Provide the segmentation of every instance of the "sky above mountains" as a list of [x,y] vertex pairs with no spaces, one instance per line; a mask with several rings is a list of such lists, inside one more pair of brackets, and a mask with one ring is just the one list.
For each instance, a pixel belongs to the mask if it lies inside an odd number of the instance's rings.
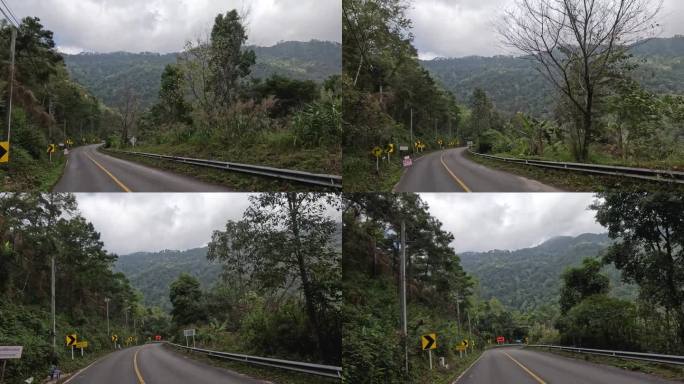
[[[428,60],[437,57],[460,57],[473,55],[490,56],[501,54],[516,54],[501,43],[495,29],[495,25],[504,11],[512,6],[515,0],[411,0],[412,5],[408,15],[413,21],[414,44],[418,50],[420,58]],[[684,34],[684,0],[663,0],[663,6],[657,20],[662,27],[662,34],[658,37],[671,37],[676,34]]]
[[534,246],[556,236],[575,236],[585,233],[603,233],[608,231],[594,220],[595,211],[587,209],[596,199],[593,194],[583,193],[502,193],[452,194],[426,193],[419,196],[429,204],[429,212],[443,223],[443,229],[452,233],[455,239],[452,244],[456,252],[473,251],[486,251],[496,249],[514,250]]
[[165,53],[181,51],[186,41],[207,35],[210,31],[215,17],[232,9],[237,9],[247,22],[248,44],[270,46],[280,41],[308,41],[312,39],[341,42],[341,0],[136,0],[4,0],[17,17],[38,16],[44,26],[55,33],[55,39],[59,49],[64,53],[125,51],[134,52],[148,51]]

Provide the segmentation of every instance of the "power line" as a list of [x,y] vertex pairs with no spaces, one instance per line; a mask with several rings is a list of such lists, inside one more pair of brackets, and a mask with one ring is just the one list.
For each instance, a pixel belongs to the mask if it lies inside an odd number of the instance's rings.
[[5,7],[14,20],[18,28],[19,23],[20,24],[21,24],[17,19],[11,9],[4,0],[0,0]]
[[0,7],[0,11],[4,16],[7,21],[13,26],[16,28],[18,28],[18,24],[17,26],[15,23],[5,12],[2,7]]

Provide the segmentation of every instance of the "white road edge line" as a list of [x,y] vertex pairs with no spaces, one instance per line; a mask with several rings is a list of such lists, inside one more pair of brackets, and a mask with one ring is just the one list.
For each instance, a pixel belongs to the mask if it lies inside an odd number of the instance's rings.
[[84,368],[81,369],[75,373],[65,381],[61,384],[66,384],[68,383],[84,371],[91,367],[93,365],[99,362],[105,358],[111,355],[111,353],[102,356]]
[[455,384],[472,368],[484,355],[487,351],[486,350],[482,352],[482,353],[471,365],[458,376],[451,384]]

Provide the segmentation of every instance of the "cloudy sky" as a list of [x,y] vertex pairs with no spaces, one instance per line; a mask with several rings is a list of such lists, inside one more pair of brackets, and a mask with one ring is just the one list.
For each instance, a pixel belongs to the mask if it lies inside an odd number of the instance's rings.
[[429,205],[431,214],[439,219],[443,224],[443,228],[453,233],[455,240],[452,245],[457,252],[472,251],[486,251],[494,249],[518,249],[536,245],[552,237],[564,235],[578,235],[584,233],[601,233],[608,232],[594,220],[594,211],[586,209],[596,198],[591,194],[569,193],[553,193],[447,194],[419,194]]
[[[412,0],[413,5],[408,15],[413,21],[415,39],[414,43],[419,52],[419,56],[424,59],[431,59],[437,57],[459,57],[473,55],[491,56],[497,54],[510,54],[514,53],[502,47],[493,25],[504,10],[510,7],[514,0]],[[676,34],[684,34],[684,0],[664,0],[663,7],[658,20],[663,27],[662,37],[670,37]]]
[[267,47],[281,41],[291,40],[306,41],[311,39],[341,41],[341,0],[4,0],[17,17],[36,16],[40,18],[44,26],[55,33],[55,39],[59,48],[67,53],[75,53],[83,50],[97,52],[128,51],[176,52],[182,49],[185,42],[210,31],[215,15],[234,9],[247,16],[249,43]]
[[249,194],[236,193],[218,194],[214,193],[166,194],[145,194],[97,193],[99,194],[76,194],[80,212],[99,232],[107,250],[121,255],[139,251],[157,251],[165,249],[177,249],[181,250],[204,246],[208,243],[214,230],[223,229],[228,219],[239,220],[249,204],[248,199]]

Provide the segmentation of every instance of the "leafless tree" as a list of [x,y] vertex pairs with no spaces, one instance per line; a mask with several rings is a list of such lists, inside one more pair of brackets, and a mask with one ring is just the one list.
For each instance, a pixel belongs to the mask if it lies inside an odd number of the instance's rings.
[[120,94],[118,109],[120,117],[121,128],[122,130],[121,135],[122,145],[127,145],[129,134],[134,128],[139,112],[139,98],[137,94],[130,84],[126,84]]
[[600,88],[606,84],[611,72],[629,47],[654,35],[658,26],[654,20],[661,8],[662,0],[515,0],[515,6],[506,12],[497,28],[505,44],[537,62],[540,73],[566,98],[565,103],[575,110],[572,135],[574,156],[579,162],[588,158],[588,147],[595,135],[594,115]]

